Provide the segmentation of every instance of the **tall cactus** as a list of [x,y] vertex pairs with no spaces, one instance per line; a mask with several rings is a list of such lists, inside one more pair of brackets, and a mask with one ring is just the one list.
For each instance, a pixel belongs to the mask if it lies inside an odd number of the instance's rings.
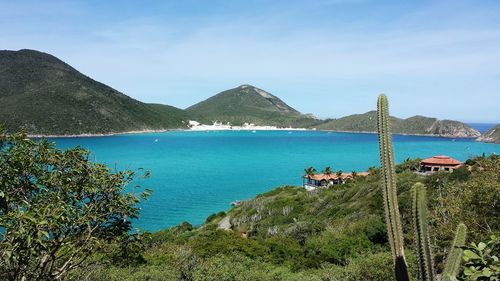
[[459,272],[459,270],[462,258],[463,251],[461,247],[465,246],[466,234],[467,229],[464,223],[459,224],[455,233],[455,237],[449,254],[448,255],[443,273],[442,274],[442,281],[449,281],[454,280]]
[[[380,159],[382,171],[382,185],[384,201],[385,216],[389,241],[394,261],[394,268],[397,281],[409,281],[409,278],[406,261],[404,254],[403,235],[397,199],[397,195],[395,167],[389,120],[388,102],[386,96],[382,94],[378,97],[377,112],[378,117],[377,121],[380,155]],[[413,186],[413,222],[415,229],[417,251],[418,265],[420,280],[425,281],[434,281],[433,262],[428,231],[427,204],[426,191],[425,187],[422,183],[418,183]],[[462,222],[457,228],[454,241],[443,272],[442,277],[442,281],[450,281],[454,279],[458,273],[462,256],[462,250],[460,247],[464,246],[466,235],[466,227]]]
[[416,250],[418,265],[418,269],[420,280],[425,281],[430,281],[434,280],[433,259],[428,231],[427,201],[425,186],[421,183],[416,183],[413,187],[412,193],[413,218],[413,222],[415,230]]
[[379,144],[381,168],[382,168],[382,186],[384,199],[385,217],[390,245],[394,261],[394,265],[396,280],[401,281],[409,280],[409,278],[406,261],[404,254],[403,234],[402,229],[397,199],[396,177],[395,170],[395,165],[393,151],[390,128],[389,119],[388,101],[386,95],[382,94],[378,97],[377,112],[378,117],[377,121]]

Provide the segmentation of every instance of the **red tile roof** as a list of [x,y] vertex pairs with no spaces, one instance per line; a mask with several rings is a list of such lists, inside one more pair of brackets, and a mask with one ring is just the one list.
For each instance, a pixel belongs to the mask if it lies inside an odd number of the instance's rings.
[[[331,180],[337,180],[338,178],[336,174],[334,173],[333,173],[329,175],[321,173],[319,174],[315,174],[311,176],[307,175],[302,176],[305,178],[308,178],[319,181],[324,180],[328,181]],[[352,174],[350,173],[342,173],[341,177],[344,181],[344,179],[352,178]]]
[[462,162],[459,161],[448,156],[443,155],[439,155],[437,156],[433,156],[433,157],[421,160],[421,163],[425,165],[434,165],[451,166],[455,166],[462,165]]

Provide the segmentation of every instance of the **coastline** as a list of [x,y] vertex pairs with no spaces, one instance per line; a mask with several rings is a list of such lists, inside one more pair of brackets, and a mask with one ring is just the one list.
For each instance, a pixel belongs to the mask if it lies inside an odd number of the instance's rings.
[[59,135],[55,135],[33,134],[28,134],[27,137],[32,138],[78,138],[99,137],[106,137],[119,135],[136,134],[158,133],[166,132],[168,131],[183,130],[181,129],[163,129],[161,130],[136,130],[132,131],[116,132],[107,133],[93,134],[79,134]]
[[184,131],[315,131],[315,129],[299,128],[294,128],[288,127],[288,128],[272,126],[258,126],[254,125],[234,126],[217,124],[213,125],[205,125],[201,124],[199,125],[193,126],[189,129]]
[[[220,126],[208,125],[203,125],[188,129],[179,128],[175,129],[147,130],[139,130],[107,133],[95,134],[80,134],[58,135],[28,134],[27,137],[32,138],[78,138],[101,137],[107,137],[120,135],[137,134],[160,133],[172,131],[196,132],[205,131],[309,131],[326,132],[341,133],[364,134],[377,134],[376,132],[370,131],[355,131],[333,130],[322,130],[303,128],[284,128],[272,126],[230,126],[224,125]],[[487,141],[478,140],[474,137],[469,137],[446,135],[422,134],[393,133],[393,135],[411,136],[434,137],[462,139],[475,139],[480,142],[489,142]],[[494,143],[493,141],[488,143]]]
[[[427,134],[423,134],[399,133],[392,133],[392,135],[412,136],[433,137],[449,138],[458,139],[476,139],[479,137],[466,137],[462,136],[444,135]],[[334,130],[316,130],[319,131],[330,132],[345,133],[366,134],[377,134],[377,132],[371,131],[354,131]]]

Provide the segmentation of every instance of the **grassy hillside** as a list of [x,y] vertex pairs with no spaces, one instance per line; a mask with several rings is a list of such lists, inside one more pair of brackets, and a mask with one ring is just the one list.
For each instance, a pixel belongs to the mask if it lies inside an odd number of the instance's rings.
[[[209,216],[206,223],[197,228],[185,223],[177,227],[154,233],[141,251],[144,260],[131,260],[132,266],[123,267],[117,266],[99,268],[90,275],[92,280],[275,280],[390,280],[392,276],[391,265],[392,263],[386,237],[378,175],[373,175],[335,188],[308,193],[304,188],[290,187],[282,187],[260,195],[227,212],[223,212]],[[419,179],[414,173],[406,173],[400,177],[403,182],[402,193],[406,194],[411,184]],[[232,226],[230,231],[218,229],[218,223],[228,215]]]
[[496,143],[500,143],[500,124],[498,125],[484,133],[484,134],[477,139],[479,141]]
[[[477,137],[481,134],[476,130],[461,122],[449,120],[439,120],[435,118],[420,116],[415,116],[405,119],[391,117],[391,124],[393,133],[406,134],[411,134],[434,135],[452,137]],[[320,130],[347,131],[370,132],[377,132],[376,115],[376,111],[371,111],[366,113],[352,115],[337,119],[331,119],[314,126],[316,128]]]
[[[309,192],[297,187],[281,187],[260,195],[228,211],[209,216],[204,224],[196,228],[187,223],[155,233],[143,241],[140,247],[127,249],[129,259],[120,258],[108,265],[95,267],[92,271],[86,272],[93,280],[316,280],[393,280],[392,261],[384,222],[379,170],[373,169],[370,175],[333,188]],[[405,236],[405,246],[411,274],[416,278],[415,258],[412,253],[414,236],[411,224],[411,188],[415,182],[423,182],[428,189],[431,242],[434,250],[437,271],[442,270],[443,257],[448,252],[456,225],[463,220],[469,227],[469,241],[479,241],[500,230],[500,225],[496,218],[499,196],[498,172],[500,168],[500,157],[492,156],[469,160],[467,164],[484,167],[484,171],[460,169],[452,173],[441,173],[426,177],[412,173],[416,161],[408,160],[397,167],[399,202]],[[230,230],[218,229],[219,222],[228,217],[231,225]],[[79,273],[74,276],[75,281],[80,277]],[[488,224],[489,231],[483,227]],[[482,199],[478,200],[478,193]]]
[[51,55],[31,50],[22,50],[18,51],[0,51],[0,118],[0,122],[5,123],[7,132],[13,132],[24,127],[28,133],[37,134],[72,134],[120,132],[134,130],[161,129],[185,127],[184,123],[187,119],[187,113],[175,107],[146,104],[133,99],[113,89],[82,74],[64,62]]
[[271,125],[285,127],[302,127],[311,125],[317,123],[317,120],[308,115],[304,115],[291,107],[275,96],[258,88],[248,85],[241,85],[239,87],[222,92],[188,108],[187,109],[197,121],[210,124],[216,121],[225,123],[229,122],[233,125],[241,125],[244,123],[253,123],[257,125]]
[[[209,125],[216,121],[238,125],[245,123],[253,123],[257,125],[272,125],[282,127],[308,127],[323,130],[376,132],[376,120],[374,111],[331,120],[321,121],[310,115],[302,114],[275,96],[261,89],[248,85],[244,85],[222,92],[184,110],[165,105],[142,103],[84,75],[54,56],[33,50],[22,50],[18,51],[0,51],[0,122],[5,124],[7,132],[14,132],[23,127],[29,134],[55,135],[115,133],[127,131],[178,128],[186,128],[189,118]],[[460,122],[417,116],[406,119],[391,118],[394,133],[415,134],[424,134],[457,137],[479,137],[479,132]]]

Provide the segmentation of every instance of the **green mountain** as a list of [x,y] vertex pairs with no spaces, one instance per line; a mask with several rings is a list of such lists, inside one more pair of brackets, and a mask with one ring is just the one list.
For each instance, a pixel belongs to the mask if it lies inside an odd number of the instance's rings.
[[[391,123],[393,132],[397,134],[428,135],[432,135],[450,137],[459,137],[474,138],[481,135],[478,131],[463,123],[458,121],[446,120],[439,120],[435,118],[426,117],[417,115],[406,119],[391,117]],[[314,127],[319,130],[324,130],[356,132],[376,132],[377,130],[376,111],[371,111],[363,114],[357,114],[335,119],[326,120],[326,121]]]
[[23,128],[30,134],[56,135],[109,133],[142,130],[153,130],[184,127],[187,120],[187,113],[180,109],[164,105],[146,104],[129,97],[108,86],[94,80],[86,76],[52,55],[32,50],[21,50],[19,51],[0,51],[0,118],[0,123],[5,123],[7,132],[13,132]]
[[500,124],[498,124],[498,125],[484,133],[484,134],[477,139],[477,141],[488,142],[496,143],[500,143]]
[[[0,123],[4,124],[7,132],[14,132],[23,128],[30,134],[51,135],[105,134],[132,131],[187,128],[187,120],[194,120],[206,124],[211,124],[216,121],[236,125],[247,123],[283,127],[299,127],[338,131],[369,132],[376,132],[376,115],[375,111],[322,121],[309,114],[302,114],[277,97],[259,88],[249,85],[243,85],[217,94],[184,110],[166,105],[144,103],[131,98],[108,86],[86,76],[52,55],[32,50],[0,51]],[[410,134],[435,135],[453,137],[479,137],[479,132],[460,122],[419,116],[415,116],[407,119],[391,118],[394,133]]]
[[310,115],[304,115],[288,105],[277,97],[259,88],[249,85],[241,85],[239,87],[224,91],[209,98],[186,109],[197,121],[210,124],[216,121],[224,123],[230,122],[233,125],[242,125],[245,123],[252,123],[256,125],[267,125],[285,127],[303,127],[312,125],[318,123],[317,119]]

